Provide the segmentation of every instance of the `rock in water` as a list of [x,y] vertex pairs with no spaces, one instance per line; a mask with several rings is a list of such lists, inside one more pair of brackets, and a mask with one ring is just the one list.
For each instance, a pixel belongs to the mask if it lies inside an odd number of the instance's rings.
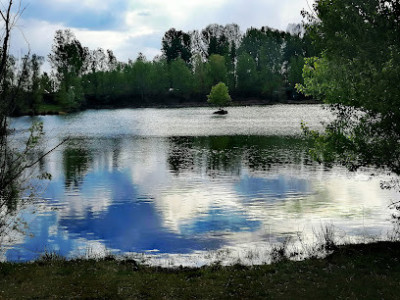
[[220,110],[214,112],[213,114],[222,115],[224,115],[228,114],[228,111],[222,109],[218,109]]

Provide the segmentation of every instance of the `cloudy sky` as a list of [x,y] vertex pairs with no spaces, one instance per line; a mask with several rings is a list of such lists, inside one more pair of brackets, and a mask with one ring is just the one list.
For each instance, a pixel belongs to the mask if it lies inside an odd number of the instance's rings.
[[[186,31],[203,28],[212,23],[222,24],[237,23],[244,32],[247,28],[265,26],[285,30],[289,23],[297,23],[301,21],[300,11],[304,8],[308,8],[307,0],[160,0],[22,0],[22,5],[25,10],[13,35],[12,46],[13,55],[20,56],[27,52],[28,44],[32,52],[46,57],[50,50],[54,34],[57,29],[70,28],[84,46],[94,49],[100,47],[106,49],[112,49],[120,61],[125,61],[129,58],[136,59],[138,52],[142,52],[150,59],[160,53],[161,39],[165,32],[172,27]],[[310,5],[313,0],[308,0]]]

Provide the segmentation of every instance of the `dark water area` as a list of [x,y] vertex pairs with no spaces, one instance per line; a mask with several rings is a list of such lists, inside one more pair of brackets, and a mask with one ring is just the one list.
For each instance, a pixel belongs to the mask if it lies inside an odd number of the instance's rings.
[[386,178],[370,168],[352,174],[339,166],[327,167],[311,161],[308,154],[308,142],[301,137],[300,122],[304,121],[317,130],[322,128],[321,122],[330,120],[332,116],[318,105],[279,105],[268,107],[230,107],[228,115],[215,117],[209,108],[174,109],[137,109],[88,111],[65,116],[25,117],[13,119],[13,124],[22,135],[33,119],[42,120],[45,130],[46,148],[50,148],[68,135],[71,140],[45,158],[39,168],[52,174],[52,181],[36,183],[44,185],[43,193],[19,212],[28,225],[25,235],[16,231],[2,258],[14,262],[32,260],[45,251],[53,251],[70,258],[105,253],[141,255],[151,260],[167,261],[170,265],[189,264],[200,265],[222,257],[228,261],[243,260],[251,253],[257,253],[257,259],[263,260],[262,254],[275,243],[300,234],[312,242],[316,237],[316,232],[325,226],[332,226],[349,241],[361,241],[367,238],[385,238],[391,229],[391,213],[387,205],[399,198],[394,192],[380,189],[379,183]]

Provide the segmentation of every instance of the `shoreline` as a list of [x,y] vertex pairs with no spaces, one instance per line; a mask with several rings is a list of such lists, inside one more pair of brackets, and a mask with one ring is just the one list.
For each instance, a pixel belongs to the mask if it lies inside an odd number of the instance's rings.
[[[35,113],[31,112],[27,112],[16,114],[11,117],[32,116],[60,115],[64,115],[76,112],[84,111],[92,109],[95,110],[99,110],[103,109],[107,110],[116,109],[140,109],[147,108],[162,109],[169,108],[173,109],[184,108],[190,108],[205,107],[214,108],[206,102],[181,102],[183,103],[163,104],[155,103],[151,104],[147,103],[142,105],[120,105],[116,106],[110,105],[106,105],[88,106],[80,110],[74,110],[69,112],[55,105],[51,109],[47,109],[39,110]],[[294,100],[272,101],[260,99],[253,99],[240,99],[232,102],[231,107],[259,106],[287,105],[307,105],[324,104],[320,101],[311,99],[307,100]]]
[[400,292],[400,241],[378,242],[367,244],[352,244],[336,247],[335,251],[322,259],[314,257],[301,261],[293,261],[284,257],[272,264],[247,266],[240,265],[224,266],[216,264],[199,268],[187,268],[183,267],[171,268],[149,267],[132,260],[118,260],[112,257],[95,260],[79,259],[68,261],[55,255],[48,255],[37,261],[26,263],[0,263],[0,298],[9,299],[29,297],[45,299],[54,298],[124,298],[181,299],[196,298],[207,299],[224,298],[258,299],[262,298],[283,299],[334,299],[338,298],[369,299],[396,299]]

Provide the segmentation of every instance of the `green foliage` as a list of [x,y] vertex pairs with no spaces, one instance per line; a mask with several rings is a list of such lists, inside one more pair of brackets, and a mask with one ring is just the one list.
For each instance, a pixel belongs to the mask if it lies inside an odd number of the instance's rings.
[[305,63],[305,60],[303,56],[294,56],[290,58],[289,64],[288,77],[288,81],[291,86],[295,86],[297,84],[301,84],[304,82],[302,74]]
[[[11,32],[14,27],[21,11],[17,8],[16,10],[12,10],[13,2],[9,1],[0,6],[0,12],[2,17],[0,23],[2,24],[0,32],[1,39],[0,52],[0,155],[0,247],[3,238],[11,238],[7,231],[17,229],[18,225],[16,225],[19,217],[15,217],[15,211],[21,199],[19,199],[20,192],[28,188],[29,182],[23,182],[23,176],[29,170],[31,177],[34,173],[31,168],[37,164],[44,155],[38,157],[37,150],[41,138],[43,134],[43,125],[35,122],[29,130],[29,135],[22,145],[17,145],[13,136],[9,118],[14,112],[24,106],[29,105],[29,101],[36,101],[35,105],[40,99],[40,66],[42,62],[42,57],[26,55],[22,58],[20,68],[17,68],[16,60],[8,52],[10,44]],[[49,179],[48,173],[38,174]],[[24,101],[23,95],[27,95],[31,98]]]
[[169,68],[170,66],[170,77],[171,87],[175,94],[188,98],[193,88],[193,77],[191,71],[186,64],[183,59],[176,59],[170,63]]
[[227,71],[225,59],[224,57],[218,54],[212,54],[209,58],[209,78],[210,78],[213,85],[218,84],[216,83],[222,82],[227,83]]
[[126,66],[124,71],[126,72],[128,82],[130,83],[127,85],[131,87],[131,94],[138,95],[143,101],[150,91],[151,84],[150,80],[151,73],[150,68],[151,70],[151,62],[148,62],[144,56],[140,53],[138,57],[134,63],[131,63]]
[[78,76],[84,73],[88,67],[87,62],[88,57],[89,59],[89,49],[81,45],[81,44],[76,38],[72,31],[68,29],[64,30],[57,30],[55,34],[54,41],[52,48],[52,52],[49,56],[49,60],[55,72],[55,75],[59,82],[63,81],[66,74],[72,73],[73,75]]
[[150,93],[157,96],[164,95],[168,90],[170,85],[169,80],[168,65],[166,60],[165,59],[161,59],[159,60],[155,60],[151,62],[150,73]]
[[57,97],[58,103],[62,105],[68,110],[78,108],[83,100],[83,94],[80,77],[88,68],[89,50],[88,48],[82,46],[71,31],[67,29],[68,30],[60,30],[56,31],[52,48],[52,52],[48,57],[54,72],[55,77],[60,87]]
[[228,85],[230,91],[243,97],[256,97],[274,100],[284,99],[284,91],[294,94],[293,88],[296,83],[303,83],[299,74],[303,57],[310,53],[309,34],[304,34],[299,24],[293,27],[290,34],[265,27],[260,29],[250,28],[243,37],[238,25],[233,24],[224,25],[212,24],[200,31],[185,32],[171,29],[166,32],[162,41],[162,56],[149,61],[141,53],[136,60],[125,63],[118,62],[112,51],[99,48],[94,50],[84,47],[70,29],[56,31],[52,51],[48,56],[52,70],[50,74],[40,74],[40,68],[44,59],[36,55],[23,58],[20,64],[15,58],[7,57],[7,74],[3,81],[3,89],[6,94],[14,90],[19,90],[13,111],[15,115],[79,110],[90,107],[163,104],[176,103],[176,101],[197,101],[207,95],[212,85],[222,81]]
[[[236,71],[237,75],[237,90],[246,95],[250,95],[255,96],[259,95],[273,99],[280,99],[284,97],[285,82],[283,70],[288,70],[287,66],[290,62],[290,58],[297,53],[291,52],[286,48],[293,45],[287,41],[294,39],[291,35],[287,33],[271,29],[266,26],[260,29],[252,28],[247,31],[238,50],[239,55],[238,58]],[[284,53],[287,53],[287,61],[285,61]]]
[[[22,181],[24,173],[31,169],[40,159],[35,152],[37,149],[43,135],[43,124],[39,122],[33,124],[29,129],[29,135],[22,149],[17,149],[11,144],[9,135],[3,131],[8,129],[3,121],[0,139],[0,149],[1,153],[0,162],[0,208],[6,208],[11,211],[18,200],[19,193],[23,190],[22,185],[23,183],[28,184]],[[50,174],[43,173],[38,175],[38,177],[45,178],[50,178]]]
[[75,110],[79,108],[83,101],[83,90],[81,84],[81,78],[72,76],[69,74],[65,77],[66,81],[61,82],[56,98],[57,104],[68,111],[71,110]]
[[259,92],[258,81],[258,76],[257,67],[255,62],[253,58],[250,54],[244,52],[238,57],[237,68],[237,86],[240,91],[250,94],[255,92]]
[[232,42],[229,55],[227,57],[227,72],[228,70],[227,79],[227,83],[230,90],[234,90],[236,87],[236,68],[237,56],[237,52],[236,43]]
[[31,67],[32,71],[31,80],[31,87],[32,99],[31,108],[33,111],[43,103],[43,98],[44,90],[45,86],[43,85],[44,83],[41,79],[40,68],[44,60],[44,58],[36,55],[34,54],[31,59]]
[[181,58],[187,63],[190,61],[191,55],[191,44],[190,35],[182,31],[178,31],[174,28],[172,28],[166,32],[162,40],[162,49],[163,53],[167,59],[168,63],[176,59]]
[[212,85],[212,80],[209,75],[210,75],[211,71],[210,70],[210,64],[207,62],[203,62],[202,57],[198,54],[193,57],[192,61],[194,72],[193,71],[194,85],[194,92],[198,94],[207,94],[210,89]]
[[260,29],[252,28],[248,30],[244,36],[240,47],[238,51],[240,53],[244,52],[250,54],[253,58],[257,65],[257,69],[259,70],[264,67],[272,69],[274,71],[282,61],[281,46],[285,40],[285,33],[267,27],[263,27]]
[[[52,68],[50,76],[46,74],[40,75],[40,69],[43,59],[35,55],[22,59],[21,68],[15,59],[9,58],[6,78],[3,82],[3,90],[14,90],[19,83],[21,87],[16,104],[15,114],[42,113],[50,110],[56,112],[77,110],[90,107],[140,105],[177,103],[175,101],[196,101],[203,98],[209,92],[212,85],[222,82],[228,85],[229,90],[244,97],[260,97],[273,100],[283,99],[285,90],[293,89],[294,84],[303,82],[299,76],[302,60],[308,50],[308,43],[294,30],[290,34],[265,27],[258,29],[252,28],[243,36],[237,24],[222,25],[212,24],[201,30],[187,33],[171,29],[165,33],[162,42],[162,56],[149,61],[141,53],[136,60],[125,63],[118,62],[111,50],[96,49],[91,50],[81,44],[70,30],[58,30],[55,34],[52,50],[48,58]],[[16,78],[22,78],[18,83]]]
[[228,88],[225,83],[221,82],[216,85],[212,87],[210,94],[208,96],[208,100],[207,102],[215,106],[222,107],[227,106],[229,105],[231,101],[231,97],[230,97]]
[[44,87],[41,80],[40,69],[44,59],[41,57],[34,54],[32,56],[28,54],[23,57],[19,62],[12,58],[8,67],[8,74],[10,81],[6,80],[7,84],[6,90],[12,94],[14,110],[16,114],[27,111],[31,113],[35,112],[36,108],[42,104],[43,100]]
[[203,45],[202,50],[207,58],[214,54],[220,55],[226,57],[228,56],[231,50],[232,45],[236,45],[240,42],[241,36],[240,29],[237,24],[228,24],[224,26],[216,24],[211,24],[204,28],[201,33],[200,37],[201,41],[197,41],[197,43]]
[[304,85],[298,85],[298,89],[303,93],[317,97],[332,105],[337,118],[327,128],[325,133],[317,137],[314,151],[324,153],[327,148],[335,154],[327,156],[330,158],[334,157],[352,170],[365,165],[373,165],[379,167],[387,167],[396,174],[400,174],[400,149],[398,141],[400,140],[400,111],[396,108],[400,107],[400,86],[392,83],[400,81],[400,26],[398,22],[400,7],[397,2],[377,0],[348,2],[341,0],[318,0],[315,5],[315,12],[318,22],[310,15],[309,29],[315,42],[323,51],[321,56],[307,59],[303,71]]
[[48,81],[45,90],[50,91],[43,101],[33,101],[32,106],[46,107],[50,105],[54,105],[65,111],[104,105],[139,105],[176,103],[176,101],[202,99],[214,83],[223,82],[228,85],[230,90],[245,97],[260,97],[276,100],[283,99],[286,86],[293,87],[295,83],[303,83],[298,75],[302,59],[295,59],[301,54],[305,55],[307,48],[302,37],[264,27],[260,29],[250,28],[243,38],[239,27],[235,24],[221,25],[213,24],[200,31],[186,32],[171,29],[166,32],[162,40],[162,55],[149,62],[141,53],[136,60],[125,63],[118,63],[112,51],[100,49],[92,50],[82,46],[70,30],[56,31],[52,52],[49,56],[53,77]]

